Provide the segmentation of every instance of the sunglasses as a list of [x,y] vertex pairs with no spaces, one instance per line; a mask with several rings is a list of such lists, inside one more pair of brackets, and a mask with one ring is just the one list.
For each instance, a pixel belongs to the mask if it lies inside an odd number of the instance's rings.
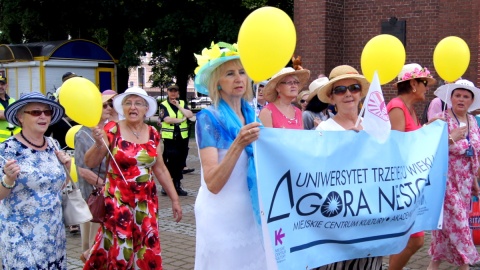
[[108,105],[110,108],[113,108],[113,102],[109,101],[103,104],[103,109],[106,109]]
[[351,84],[353,85],[345,86],[338,86],[334,88],[333,87],[332,93],[336,95],[344,95],[348,89],[352,94],[353,94],[357,93],[361,91],[361,85],[359,84]]
[[306,102],[307,102],[307,100],[301,99],[300,102],[302,104]]
[[51,116],[53,114],[53,110],[49,109],[50,110],[37,110],[25,111],[23,112],[31,115],[35,117],[37,117],[41,115],[42,113],[46,116]]
[[428,84],[428,81],[426,80],[416,79],[417,82],[419,82],[423,83],[426,88]]

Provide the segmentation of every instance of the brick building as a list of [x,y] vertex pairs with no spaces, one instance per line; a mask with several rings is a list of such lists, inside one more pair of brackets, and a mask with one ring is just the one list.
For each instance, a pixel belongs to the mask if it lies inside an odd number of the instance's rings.
[[[480,39],[480,0],[419,0],[415,1],[407,0],[294,0],[294,21],[297,33],[297,44],[295,55],[301,55],[303,67],[311,70],[311,81],[320,73],[328,74],[336,65],[347,64],[356,68],[361,72],[360,60],[362,51],[365,45],[369,40],[377,35],[385,33],[385,25],[389,23],[395,24],[400,23],[405,23],[405,35],[406,63],[416,62],[432,71],[435,78],[440,79],[436,73],[433,63],[433,52],[439,41],[448,36],[457,36],[465,40],[470,49],[470,64],[463,78],[473,81],[476,85],[480,85],[480,76],[479,69],[480,53],[479,49]],[[391,83],[382,87],[387,102],[397,94]],[[432,86],[427,96],[427,100],[431,100],[436,86]],[[425,104],[417,104],[417,113],[422,111]]]

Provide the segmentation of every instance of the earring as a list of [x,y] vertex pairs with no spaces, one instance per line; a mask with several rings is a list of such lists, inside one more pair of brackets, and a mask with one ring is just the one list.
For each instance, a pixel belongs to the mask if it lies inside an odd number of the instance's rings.
[[220,90],[218,91],[222,90],[221,86],[219,84],[217,87],[217,90]]
[[337,105],[335,103],[334,108],[335,112],[338,112]]
[[415,87],[412,92],[415,93],[417,91]]

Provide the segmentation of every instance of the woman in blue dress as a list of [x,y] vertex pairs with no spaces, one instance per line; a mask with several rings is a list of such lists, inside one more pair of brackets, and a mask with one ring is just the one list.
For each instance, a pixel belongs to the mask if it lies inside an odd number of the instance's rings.
[[67,269],[66,256],[66,244],[65,229],[62,215],[61,198],[61,192],[66,183],[66,173],[63,166],[70,167],[71,160],[69,156],[62,151],[57,151],[59,145],[56,140],[43,136],[48,126],[59,121],[64,114],[64,108],[56,102],[48,99],[39,92],[32,92],[21,96],[19,100],[8,106],[4,112],[6,120],[14,125],[22,127],[22,131],[8,139],[0,145],[0,178],[0,249],[2,253],[3,269]]

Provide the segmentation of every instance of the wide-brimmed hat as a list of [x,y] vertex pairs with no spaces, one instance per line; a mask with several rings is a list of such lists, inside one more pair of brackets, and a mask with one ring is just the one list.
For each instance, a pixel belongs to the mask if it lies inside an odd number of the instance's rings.
[[434,93],[439,98],[450,106],[452,106],[451,97],[453,91],[457,89],[464,89],[468,90],[472,92],[474,96],[473,102],[468,109],[469,112],[473,111],[480,108],[480,89],[476,87],[470,80],[460,79],[453,83],[443,85],[437,89]]
[[208,86],[211,75],[214,70],[224,63],[229,61],[241,58],[237,51],[236,44],[230,44],[222,42],[215,44],[212,42],[210,49],[204,48],[201,55],[194,54],[197,60],[198,66],[195,70],[196,75],[194,81],[194,86],[197,92],[207,95],[209,94]]
[[318,78],[310,83],[309,88],[310,93],[307,99],[307,101],[309,101],[318,93],[319,89],[325,85],[329,82],[329,79],[326,77],[320,77],[322,78]]
[[130,87],[132,88],[128,88],[125,92],[114,97],[113,102],[113,106],[115,110],[118,114],[123,116],[123,106],[122,108],[123,99],[127,96],[132,95],[136,95],[141,97],[144,98],[147,102],[149,106],[148,110],[145,115],[146,117],[150,117],[154,115],[157,110],[158,106],[158,105],[154,98],[149,96],[148,95],[145,90],[138,87]]
[[297,76],[300,82],[299,89],[301,89],[308,81],[310,77],[310,71],[305,69],[300,70],[296,70],[291,67],[283,68],[269,80],[266,86],[264,87],[263,92],[265,98],[268,102],[272,102],[276,99],[278,94],[275,88],[280,81],[287,76],[292,75]]
[[397,81],[393,84],[397,87],[398,83],[414,79],[424,79],[429,83],[426,85],[431,85],[436,83],[436,81],[431,75],[429,70],[425,67],[421,67],[419,64],[415,63],[412,63],[404,65],[401,71],[397,77]]
[[348,65],[342,65],[336,67],[330,72],[329,77],[330,81],[318,90],[318,96],[320,100],[325,103],[330,103],[330,96],[332,92],[334,83],[340,80],[345,79],[353,79],[357,80],[360,84],[362,89],[361,90],[361,97],[365,97],[368,92],[369,84],[365,77],[359,73],[356,69]]
[[116,96],[118,94],[114,91],[109,89],[102,92],[102,103],[104,103],[109,100]]
[[29,103],[41,103],[49,105],[53,112],[51,119],[50,125],[57,123],[60,119],[64,116],[65,110],[62,105],[57,102],[47,98],[39,92],[34,91],[29,93],[23,94],[21,96],[18,100],[7,106],[4,112],[5,117],[8,122],[16,126],[21,126],[21,125],[16,116],[19,109],[28,104]]

